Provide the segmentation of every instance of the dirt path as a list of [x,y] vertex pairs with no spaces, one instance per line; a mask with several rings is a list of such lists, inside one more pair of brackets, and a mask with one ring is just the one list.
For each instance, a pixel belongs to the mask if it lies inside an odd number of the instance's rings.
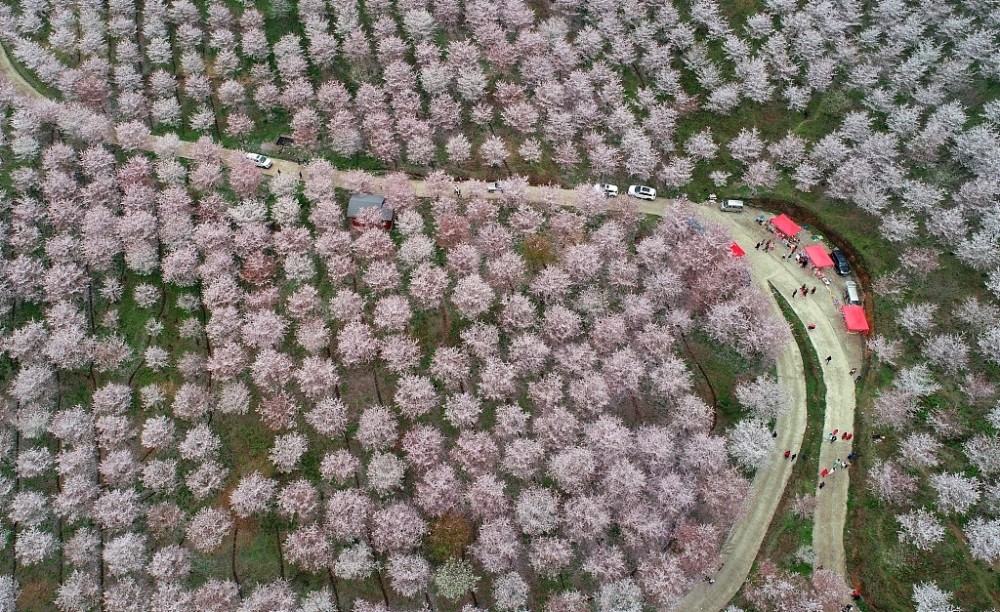
[[[721,610],[738,591],[746,578],[783,494],[792,466],[779,458],[757,472],[748,513],[734,528],[723,547],[724,563],[713,584],[698,585],[681,603],[677,610]],[[828,393],[824,431],[853,429],[854,385],[848,369],[860,365],[860,348],[845,335],[840,317],[834,306],[832,293],[820,284],[816,294],[810,297],[789,300],[795,312],[804,321],[817,323],[810,337],[821,359],[830,354],[834,359],[823,371]],[[701,207],[706,216],[725,225],[747,252],[753,279],[770,295],[766,285],[769,280],[787,296],[801,283],[816,284],[811,275],[780,259],[781,250],[768,255],[751,248],[764,233],[752,220],[756,212],[749,210],[740,215],[724,214],[712,207]],[[819,501],[814,519],[814,548],[817,554],[817,563],[846,575],[843,533],[849,480],[844,470],[839,470],[818,493]],[[791,409],[777,421],[778,447],[798,450],[801,446],[805,423],[805,390],[801,355],[794,342],[790,342],[777,364],[780,380],[792,401]],[[536,203],[575,206],[577,197],[573,190],[532,187],[527,188],[526,199]],[[4,50],[0,47],[0,74],[6,75],[22,94],[33,97],[44,97],[16,72]],[[836,458],[845,459],[850,450],[850,442],[824,443],[819,466],[831,467]],[[264,173],[269,175],[288,174],[301,176],[302,165],[274,158],[274,166]],[[642,213],[661,215],[670,200],[660,200],[639,206]],[[410,181],[416,196],[428,195],[425,181]],[[151,137],[148,149],[156,152],[164,143],[160,137]],[[474,184],[457,183],[464,195],[479,187]],[[189,143],[182,143],[178,156],[189,157]],[[346,172],[337,171],[333,180],[343,186]],[[378,187],[382,179],[376,178],[374,187]]]
[[29,97],[44,99],[45,97],[42,93],[38,91],[29,83],[23,78],[13,65],[4,46],[0,44],[0,73],[6,77],[20,94]]
[[[789,409],[777,419],[775,429],[778,434],[775,446],[777,450],[773,461],[755,473],[748,513],[734,526],[722,548],[723,566],[713,577],[714,584],[703,583],[694,587],[674,609],[680,611],[700,612],[722,610],[742,587],[750,571],[780,501],[793,467],[792,463],[781,457],[785,448],[799,454],[806,424],[806,393],[803,362],[797,344],[790,340],[779,357],[776,366],[778,379],[789,399]],[[767,285],[768,273],[761,274],[755,260],[767,256],[750,252],[753,280],[770,297],[771,292]],[[775,316],[783,317],[776,302],[771,301]]]
[[[729,214],[705,207],[705,216],[724,222],[747,253],[754,273],[770,280],[785,297],[799,318],[807,324],[815,322],[816,328],[808,334],[822,365],[826,390],[826,408],[824,420],[824,434],[837,429],[841,432],[854,430],[855,384],[850,369],[861,366],[862,344],[860,337],[848,334],[838,309],[840,285],[836,280],[829,286],[824,285],[811,273],[798,267],[793,260],[782,260],[781,256],[787,250],[780,247],[769,254],[753,249],[757,241],[770,236],[752,220],[759,211],[750,210],[742,215]],[[817,564],[846,576],[846,559],[843,540],[849,479],[848,470],[841,469],[824,479],[817,473],[817,508],[814,517],[813,546],[817,556]],[[836,459],[845,460],[851,451],[851,443],[838,438],[837,442],[823,444],[819,459],[819,470],[832,468]],[[792,291],[804,283],[810,288],[817,287],[816,292],[804,298],[799,294],[793,298]],[[823,480],[827,483],[821,491],[818,485]],[[831,363],[826,364],[826,356],[832,357]]]

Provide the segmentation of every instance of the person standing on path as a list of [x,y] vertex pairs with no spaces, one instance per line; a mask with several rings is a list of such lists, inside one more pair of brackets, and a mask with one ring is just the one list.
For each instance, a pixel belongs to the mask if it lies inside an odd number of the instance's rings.
[[828,355],[825,361],[828,366],[831,362],[833,357],[831,356],[833,355],[829,355],[829,357]]
[[785,449],[787,450],[784,453],[784,457],[785,459],[789,459],[791,452],[789,449]]
[[795,289],[791,295],[791,296],[793,299],[795,298],[797,293],[798,293],[798,289]]
[[815,287],[815,286],[811,288],[810,293],[811,294],[815,294],[817,287]]

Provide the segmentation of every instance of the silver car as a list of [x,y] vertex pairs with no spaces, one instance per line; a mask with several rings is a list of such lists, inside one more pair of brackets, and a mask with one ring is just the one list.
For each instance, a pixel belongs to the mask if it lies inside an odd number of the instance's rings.
[[594,189],[599,192],[601,192],[607,197],[617,197],[619,194],[619,190],[618,186],[611,184],[603,183],[599,183],[594,185]]
[[247,153],[246,158],[259,168],[267,169],[272,167],[273,163],[271,159],[261,154],[255,153]]
[[631,185],[628,189],[628,196],[651,201],[656,199],[656,190],[648,186],[640,185]]

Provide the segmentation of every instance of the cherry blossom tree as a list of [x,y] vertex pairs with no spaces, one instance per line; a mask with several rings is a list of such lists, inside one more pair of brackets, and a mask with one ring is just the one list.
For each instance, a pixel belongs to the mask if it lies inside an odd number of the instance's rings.
[[897,515],[896,520],[900,526],[898,534],[901,542],[908,543],[923,551],[930,551],[944,539],[944,527],[935,515],[922,509],[918,509],[905,514]]

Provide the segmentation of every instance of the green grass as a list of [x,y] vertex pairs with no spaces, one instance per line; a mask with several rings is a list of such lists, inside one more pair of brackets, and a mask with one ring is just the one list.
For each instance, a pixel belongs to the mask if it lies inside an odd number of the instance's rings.
[[731,348],[714,341],[703,332],[697,330],[684,336],[680,345],[681,353],[687,363],[695,390],[704,401],[715,408],[716,421],[714,429],[718,432],[725,431],[743,416],[743,411],[734,396],[734,389],[737,384],[765,373],[759,362],[751,362]]

